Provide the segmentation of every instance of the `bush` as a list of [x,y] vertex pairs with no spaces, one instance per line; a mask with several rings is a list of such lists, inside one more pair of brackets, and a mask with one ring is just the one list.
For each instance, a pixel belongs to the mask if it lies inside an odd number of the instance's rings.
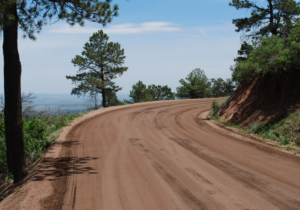
[[[26,118],[23,118],[24,142],[25,146],[25,155],[26,161],[28,166],[41,156],[44,151],[50,146],[55,139],[51,134],[62,127],[66,126],[68,122],[72,121],[75,118],[80,116],[82,114],[70,114],[60,113],[56,115],[45,112],[39,112],[38,114],[31,116],[26,116]],[[4,116],[0,114],[0,185],[9,177],[11,176],[8,170],[6,162],[6,150],[5,135]]]
[[24,119],[23,120],[24,139],[25,147],[25,155],[30,163],[31,162],[32,162],[38,158],[46,148],[47,144],[46,142],[47,132],[47,125],[35,116],[34,116],[28,120]]
[[248,129],[249,131],[256,134],[263,128],[264,124],[260,122],[255,122],[251,124]]
[[226,101],[224,101],[219,103],[215,101],[213,101],[212,104],[212,108],[210,112],[210,113],[213,117],[217,117],[218,115],[218,113],[220,109],[224,104]]
[[235,66],[232,68],[233,72],[233,78],[239,82],[247,79],[251,77],[256,74],[264,74],[268,72],[275,72],[273,73],[281,72],[285,70],[299,70],[300,62],[299,55],[300,57],[300,38],[299,34],[300,30],[300,21],[295,23],[294,27],[291,32],[290,36],[286,38],[282,38],[277,36],[267,37],[262,37],[260,41],[259,46],[254,49],[245,60],[237,62]]
[[212,116],[216,116],[219,110],[219,106],[217,102],[215,101],[213,101],[212,104],[212,108],[210,113]]
[[4,116],[2,115],[0,115],[0,183],[2,183],[5,179],[8,174],[9,174],[6,161],[6,145],[4,135],[5,137]]

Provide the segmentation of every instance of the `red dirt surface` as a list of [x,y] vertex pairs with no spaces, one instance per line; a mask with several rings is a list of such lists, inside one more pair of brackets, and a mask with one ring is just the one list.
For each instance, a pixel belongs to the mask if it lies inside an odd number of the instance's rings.
[[99,110],[76,120],[73,125],[65,129],[32,176],[24,184],[21,190],[11,195],[0,203],[0,210],[30,209],[103,210],[131,209],[136,210],[147,209],[151,210],[202,209],[206,210],[216,209],[220,210],[225,209],[232,210],[239,209],[300,209],[300,161],[299,157],[258,141],[237,135],[219,127],[205,118],[209,111],[213,99],[171,101],[139,104]]
[[271,122],[282,118],[292,109],[300,106],[300,84],[299,80],[300,76],[300,71],[284,71],[284,72],[277,74],[268,73],[261,77],[257,77],[241,83],[234,95],[230,97],[220,111],[221,119],[227,121],[229,120],[241,126],[247,126],[254,122]]

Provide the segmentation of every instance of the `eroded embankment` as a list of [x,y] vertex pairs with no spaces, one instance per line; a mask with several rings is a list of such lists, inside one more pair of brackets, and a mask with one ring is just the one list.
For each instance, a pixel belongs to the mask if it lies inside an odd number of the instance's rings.
[[242,82],[235,93],[229,99],[221,109],[219,113],[222,119],[226,121],[230,120],[234,123],[241,126],[247,126],[255,122],[271,122],[283,118],[287,113],[300,106],[300,84],[299,80],[300,76],[300,71],[284,71],[280,73],[274,74],[269,72],[263,76],[253,78],[249,80]]

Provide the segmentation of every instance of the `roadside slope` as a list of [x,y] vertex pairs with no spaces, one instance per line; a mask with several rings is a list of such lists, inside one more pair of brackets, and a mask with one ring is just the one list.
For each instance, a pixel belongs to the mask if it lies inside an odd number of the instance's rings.
[[71,129],[66,137],[67,130],[62,134],[54,147],[48,151],[47,155],[40,167],[22,189],[0,203],[0,209],[105,209],[109,210],[122,209],[250,209],[300,209],[300,202],[299,157],[279,150],[273,147],[260,142],[233,134],[214,125],[206,120],[205,113],[209,110],[213,99],[201,99],[197,100],[175,101],[148,103],[120,108],[104,109],[106,113],[95,112],[90,118],[79,123]]
[[300,75],[300,71],[284,71],[276,73],[276,74],[269,72],[264,75],[250,79],[241,83],[233,95],[229,98],[221,109],[219,113],[222,119],[226,121],[230,120],[234,123],[243,127],[255,122],[273,122],[281,119],[289,112],[300,106],[300,85],[299,81]]

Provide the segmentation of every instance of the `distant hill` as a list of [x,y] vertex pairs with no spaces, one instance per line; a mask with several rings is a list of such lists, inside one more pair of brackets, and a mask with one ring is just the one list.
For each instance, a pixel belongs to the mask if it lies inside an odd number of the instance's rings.
[[[55,113],[59,111],[66,112],[77,113],[86,111],[87,106],[85,102],[85,98],[83,97],[78,97],[73,95],[67,94],[34,94],[38,97],[34,100],[34,105],[36,110],[39,111],[50,111],[51,113]],[[128,94],[117,94],[119,100],[130,99]]]

